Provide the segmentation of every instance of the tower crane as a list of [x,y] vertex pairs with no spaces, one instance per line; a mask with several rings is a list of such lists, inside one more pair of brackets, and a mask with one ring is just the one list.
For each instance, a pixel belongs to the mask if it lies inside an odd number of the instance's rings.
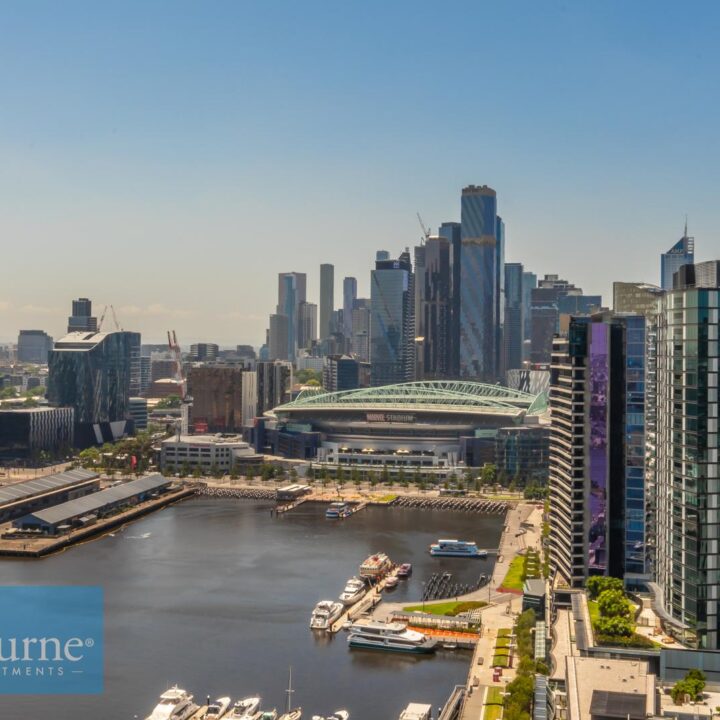
[[415,212],[417,217],[420,225],[423,232],[423,241],[427,241],[431,234],[430,228],[425,225],[421,216],[419,212]]

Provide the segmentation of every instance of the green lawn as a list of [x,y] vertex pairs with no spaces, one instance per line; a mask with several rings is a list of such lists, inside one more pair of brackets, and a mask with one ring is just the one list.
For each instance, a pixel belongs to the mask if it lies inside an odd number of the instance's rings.
[[488,602],[482,601],[476,601],[462,602],[451,601],[439,603],[430,603],[426,602],[423,610],[423,605],[416,605],[408,606],[403,608],[404,612],[424,612],[428,614],[448,616],[455,616],[459,613],[468,611],[486,606]]
[[504,699],[501,687],[489,687],[485,700],[486,705],[501,705],[504,703]]
[[375,502],[382,503],[386,503],[386,504],[391,502],[397,498],[397,494],[387,494],[375,499]]
[[510,655],[510,649],[505,647],[505,648],[501,647],[497,647],[494,649],[494,653],[496,656],[507,657]]
[[491,705],[485,705],[483,713],[483,720],[498,720],[502,717],[503,709],[502,705],[493,704]]
[[510,637],[513,631],[509,628],[500,628],[497,633],[498,637]]
[[495,648],[507,648],[510,644],[510,640],[509,636],[499,636],[496,641]]
[[502,587],[512,590],[522,591],[524,583],[523,579],[525,563],[526,558],[521,555],[517,555],[512,561],[508,569],[508,571],[502,583]]
[[509,657],[505,656],[495,655],[492,662],[492,667],[498,667],[507,668],[509,665]]
[[588,600],[588,605],[589,613],[592,625],[594,626],[596,622],[600,617],[600,613],[599,608],[597,601],[592,600]]

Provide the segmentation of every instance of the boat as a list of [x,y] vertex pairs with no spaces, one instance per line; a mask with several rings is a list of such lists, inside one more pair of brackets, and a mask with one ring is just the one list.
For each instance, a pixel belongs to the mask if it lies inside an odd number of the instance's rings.
[[302,709],[300,708],[291,709],[291,701],[294,691],[292,688],[292,669],[290,666],[289,671],[289,682],[288,689],[285,691],[287,695],[287,711],[280,716],[279,720],[300,720],[302,716]]
[[205,720],[218,720],[221,718],[225,717],[226,714],[231,702],[231,697],[223,697],[216,700],[211,704],[208,707],[204,716]]
[[330,504],[326,511],[325,515],[327,519],[340,519],[348,517],[353,513],[348,503],[340,501]]
[[414,703],[410,703],[403,711],[398,720],[431,720],[432,714],[432,706],[428,704]]
[[311,720],[348,720],[350,716],[349,712],[345,710],[336,710],[333,714],[327,717],[324,716],[314,715]]
[[342,593],[340,594],[339,599],[343,605],[347,606],[352,605],[359,601],[367,592],[367,587],[364,581],[357,577],[353,577],[348,580]]
[[160,701],[153,710],[146,720],[186,720],[198,710],[198,706],[193,703],[193,695],[175,685],[160,696]]
[[330,628],[335,620],[339,618],[343,611],[343,604],[339,602],[335,602],[330,600],[324,600],[319,602],[313,610],[310,622],[310,629],[316,629],[325,630]]
[[465,557],[475,557],[482,558],[487,557],[487,551],[478,549],[476,543],[471,541],[463,541],[455,539],[440,539],[434,544],[430,545],[430,554],[434,556]]
[[427,654],[435,652],[437,641],[419,632],[407,629],[405,624],[398,622],[383,623],[379,622],[371,622],[366,624],[355,623],[352,627],[348,639],[348,643],[351,648],[370,649],[417,654]]
[[412,573],[412,563],[402,563],[398,569],[397,576],[401,578],[405,578],[409,577]]
[[385,553],[377,553],[370,556],[360,565],[359,574],[361,577],[374,578],[380,577],[391,569],[392,563],[389,558]]
[[300,720],[302,716],[302,708],[296,708],[280,716],[278,720]]
[[261,702],[261,697],[250,697],[237,701],[228,715],[226,716],[226,720],[255,720],[256,717],[261,717],[261,714],[257,712]]
[[396,588],[399,582],[397,577],[396,576],[392,576],[387,579],[385,586],[386,591],[387,590],[391,590]]
[[277,712],[275,709],[267,711],[264,711],[255,716],[254,716],[253,720],[277,720],[278,717]]

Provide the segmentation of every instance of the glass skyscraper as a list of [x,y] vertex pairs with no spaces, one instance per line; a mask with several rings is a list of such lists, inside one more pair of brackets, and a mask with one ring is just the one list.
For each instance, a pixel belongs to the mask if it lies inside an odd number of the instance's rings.
[[452,378],[458,378],[460,373],[460,308],[461,256],[462,241],[460,223],[454,222],[445,222],[440,226],[438,235],[448,240],[450,247],[449,261],[450,265],[450,299],[451,311],[450,316],[448,376]]
[[320,264],[320,292],[319,315],[319,336],[322,341],[331,335],[331,320],[334,307],[334,266],[331,264]]
[[504,352],[503,365],[505,370],[522,368],[522,353],[524,322],[523,283],[523,265],[519,263],[506,263],[505,268],[505,286],[504,291],[505,295],[503,340]]
[[687,225],[686,223],[684,234],[667,252],[661,255],[661,288],[667,291],[673,289],[673,275],[684,265],[694,263],[694,238],[687,235]]
[[299,312],[300,304],[306,302],[306,273],[288,272],[279,274],[277,314],[287,316],[287,357],[282,359],[294,360],[298,349],[299,333]]
[[494,383],[499,379],[500,371],[499,367],[501,328],[499,316],[502,307],[501,292],[502,282],[499,277],[503,264],[504,227],[497,216],[497,205],[496,192],[487,186],[468,186],[462,190],[461,205],[461,248],[460,309],[460,376]]

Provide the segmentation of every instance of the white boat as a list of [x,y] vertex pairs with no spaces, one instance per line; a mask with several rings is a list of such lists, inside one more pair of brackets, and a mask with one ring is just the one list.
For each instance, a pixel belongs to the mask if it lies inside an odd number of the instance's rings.
[[296,708],[280,716],[278,720],[300,720],[302,716],[302,708]]
[[351,627],[347,642],[351,648],[370,649],[417,654],[427,654],[435,652],[437,641],[419,632],[407,629],[406,624],[399,622],[382,623],[378,622],[371,622],[367,623],[356,623]]
[[443,557],[469,557],[486,558],[488,554],[486,550],[479,550],[475,542],[469,541],[463,541],[455,539],[440,539],[430,546],[430,554],[434,556]]
[[231,702],[231,697],[223,697],[216,700],[208,706],[205,715],[205,720],[219,720],[224,717],[225,717]]
[[300,708],[291,709],[292,699],[293,692],[295,692],[292,687],[292,669],[290,666],[289,671],[289,682],[287,690],[285,691],[287,695],[287,711],[280,716],[279,720],[300,720],[302,716],[302,709]]
[[342,603],[329,600],[323,600],[316,605],[311,616],[310,627],[312,629],[326,630],[339,618],[343,611],[343,607]]
[[177,686],[173,686],[160,696],[160,701],[153,710],[146,720],[186,720],[196,712],[199,707],[193,703],[193,697],[191,694]]
[[360,565],[359,571],[360,577],[365,577],[374,578],[381,577],[392,568],[392,563],[388,556],[384,553],[377,553],[370,556]]
[[311,720],[348,720],[350,716],[349,712],[345,710],[336,710],[333,714],[327,717],[324,716],[314,715]]
[[237,701],[234,705],[230,713],[226,716],[227,720],[254,720],[257,714],[259,715],[258,711],[261,701],[261,697],[250,697]]
[[339,599],[343,605],[347,606],[352,605],[359,601],[367,592],[367,587],[364,581],[356,577],[352,577],[347,583],[342,593],[340,594]]

